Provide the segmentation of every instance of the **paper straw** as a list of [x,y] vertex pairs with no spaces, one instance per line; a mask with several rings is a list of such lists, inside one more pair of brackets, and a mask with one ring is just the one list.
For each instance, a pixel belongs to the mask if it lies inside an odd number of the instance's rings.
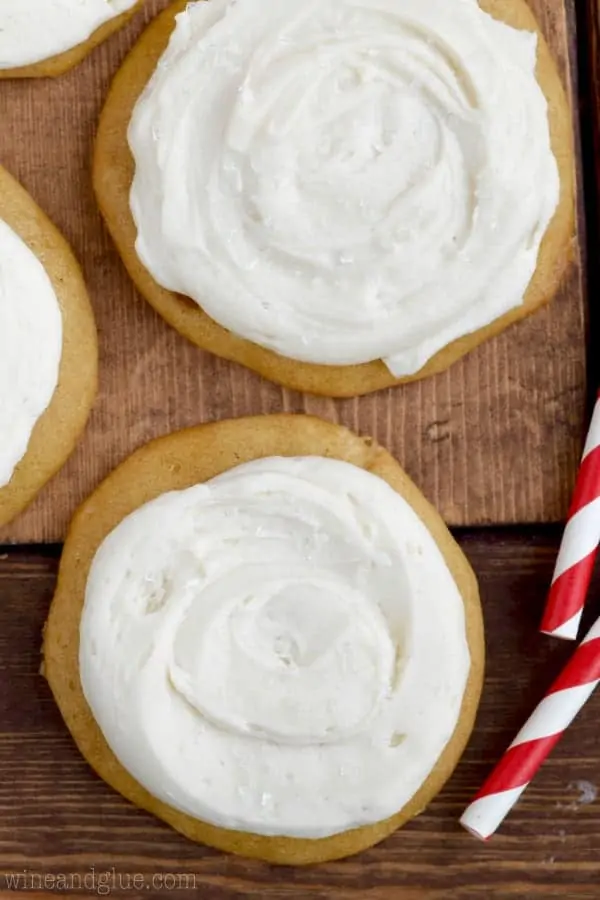
[[592,693],[600,680],[600,618],[576,650],[573,657],[519,733],[460,820],[461,824],[476,837],[485,840],[495,832],[528,785],[538,769]]
[[599,392],[590,425],[574,492],[546,606],[540,629],[543,633],[557,637],[572,640],[576,639],[600,539],[600,396]]

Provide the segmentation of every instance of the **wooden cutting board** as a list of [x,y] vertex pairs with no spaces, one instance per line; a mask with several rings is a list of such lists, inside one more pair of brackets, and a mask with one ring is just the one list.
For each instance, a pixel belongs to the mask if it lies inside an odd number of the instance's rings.
[[[90,181],[90,165],[95,125],[112,76],[143,26],[168,0],[149,0],[130,26],[99,49],[75,71],[56,81],[3,82],[0,86],[0,162],[18,177],[70,240],[83,265],[97,316],[101,342],[101,393],[85,437],[66,467],[24,515],[0,532],[0,543],[61,541],[74,508],[118,462],[146,440],[186,425],[232,416],[286,410],[318,414],[375,437],[392,451],[451,525],[553,521],[565,515],[581,447],[585,396],[585,310],[581,271],[581,229],[576,260],[558,297],[543,311],[491,341],[438,377],[349,402],[319,399],[288,392],[235,365],[205,354],[175,334],[135,292],[97,213]],[[574,0],[530,0],[555,54],[572,98],[576,68]]]

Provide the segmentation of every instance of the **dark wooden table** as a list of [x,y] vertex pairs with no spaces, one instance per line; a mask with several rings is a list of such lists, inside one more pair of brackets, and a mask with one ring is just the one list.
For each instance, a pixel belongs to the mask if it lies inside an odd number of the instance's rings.
[[[497,835],[487,845],[477,842],[458,827],[457,817],[570,654],[572,646],[539,636],[537,629],[560,538],[559,528],[466,530],[457,534],[480,579],[486,625],[488,661],[485,687],[476,729],[465,755],[449,784],[424,814],[382,844],[356,858],[308,869],[285,869],[237,859],[192,844],[118,796],[94,776],[73,745],[38,668],[41,631],[53,591],[60,547],[0,550],[0,898],[22,891],[29,896],[199,897],[203,900],[236,900],[243,897],[271,900],[436,900],[478,898],[600,898],[600,726],[600,694],[592,698]],[[578,9],[580,34],[591,38],[581,53],[581,109],[588,216],[588,270],[591,298],[599,288],[596,172],[599,146],[594,151],[594,110],[598,109],[600,78],[597,23],[598,0],[572,0]],[[595,578],[587,616],[588,623],[600,613],[600,573]],[[592,334],[600,341],[600,320],[592,303],[590,313]],[[599,372],[600,352],[590,352],[591,384]]]
[[[149,815],[134,809],[93,775],[70,739],[39,670],[40,634],[54,587],[58,548],[44,551],[19,550],[8,554],[0,564],[0,666],[3,691],[0,697],[0,859],[0,896],[14,884],[31,889],[62,875],[91,882],[110,872],[111,896],[199,897],[203,900],[233,900],[242,896],[273,900],[380,900],[444,898],[600,898],[600,798],[587,802],[600,782],[599,695],[589,703],[498,834],[487,845],[474,840],[456,824],[466,803],[571,652],[572,646],[539,636],[537,628],[560,537],[558,529],[540,530],[498,530],[461,532],[460,541],[480,578],[487,633],[488,662],[485,688],[476,730],[467,751],[449,784],[424,814],[376,848],[353,859],[303,870],[278,868],[233,858],[192,844]],[[600,576],[595,582],[588,618],[600,613]],[[125,889],[137,874],[140,892]],[[7,872],[19,876],[16,882],[8,880]]]

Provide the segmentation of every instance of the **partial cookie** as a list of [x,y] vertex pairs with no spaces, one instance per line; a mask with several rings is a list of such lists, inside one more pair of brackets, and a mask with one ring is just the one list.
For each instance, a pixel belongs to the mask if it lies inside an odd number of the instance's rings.
[[[76,66],[94,49],[114,33],[123,27],[143,4],[144,0],[119,0],[118,10],[124,10],[116,15],[101,10],[106,0],[85,0],[77,10],[67,8],[64,2],[60,4],[60,9],[54,10],[48,0],[42,0],[44,7],[36,8],[35,0],[18,0],[19,10],[15,15],[15,0],[0,0],[0,79],[54,77],[60,76]],[[75,43],[57,53],[52,50],[52,32],[41,16],[50,14],[56,21],[61,15],[66,17],[67,27],[73,30]],[[45,32],[40,45],[30,52],[28,45],[33,39],[32,31],[34,27]],[[13,42],[10,48],[10,63],[3,56],[4,43]],[[4,27],[4,17],[10,17],[11,28]],[[56,42],[62,47],[65,42],[58,34]],[[18,62],[14,57],[13,47],[18,48]],[[87,15],[85,8],[86,2],[92,11]],[[5,5],[12,8],[4,10]],[[94,21],[102,23],[95,26]],[[33,58],[25,62],[28,56]],[[42,45],[48,49],[41,50]]]
[[[111,474],[77,512],[71,526],[62,557],[56,593],[51,607],[44,638],[44,671],[66,723],[83,755],[101,777],[133,803],[152,812],[191,839],[231,852],[285,864],[303,864],[338,858],[355,853],[381,840],[409,819],[421,812],[446,781],[460,758],[473,726],[482,684],[484,657],[483,627],[476,580],[466,559],[438,515],[392,457],[369,439],[362,438],[339,426],[308,416],[276,415],[225,421],[188,429],[154,441],[137,451]],[[453,589],[437,599],[441,610],[460,610],[461,600],[464,611],[458,620],[451,616],[452,626],[447,629],[439,627],[450,643],[456,622],[462,622],[460,645],[465,647],[465,659],[458,653],[456,660],[456,673],[452,665],[449,671],[464,686],[458,695],[455,722],[443,739],[446,743],[430,772],[414,795],[399,812],[382,821],[318,838],[272,836],[219,827],[182,812],[151,794],[127,771],[111,750],[85,699],[80,672],[80,627],[86,589],[96,595],[92,611],[87,605],[86,614],[94,616],[94,608],[101,618],[86,623],[84,651],[86,668],[85,678],[89,691],[94,667],[103,672],[95,699],[103,708],[109,724],[115,722],[105,690],[110,684],[117,685],[118,671],[111,672],[113,659],[106,665],[102,662],[106,642],[101,625],[110,609],[109,621],[113,623],[121,622],[120,614],[126,615],[122,622],[126,632],[130,619],[126,604],[132,602],[148,628],[154,622],[158,630],[153,650],[145,649],[118,627],[115,648],[123,641],[127,648],[127,665],[133,665],[132,674],[135,678],[155,657],[172,629],[161,616],[169,611],[177,600],[174,593],[180,588],[175,584],[155,583],[155,573],[151,570],[160,555],[166,553],[171,559],[170,542],[174,530],[191,522],[202,523],[201,508],[193,505],[188,512],[172,517],[166,507],[184,500],[189,495],[168,493],[192,489],[194,498],[206,498],[202,487],[193,487],[225,473],[233,477],[247,477],[249,469],[242,464],[266,459],[276,469],[286,469],[284,457],[327,457],[324,461],[340,460],[378,476],[376,488],[383,491],[382,497],[401,495],[410,507],[402,506],[421,531],[424,543],[419,540],[402,550],[422,566],[435,559],[449,578]],[[203,596],[202,573],[206,564],[215,578],[214,557],[204,555],[207,548],[199,536],[193,548],[176,567],[176,578],[183,582],[178,586],[189,592],[190,584],[196,584],[194,596]],[[118,532],[106,540],[120,524],[133,527],[152,511],[151,500],[160,504],[164,541],[161,549],[136,538],[134,553],[128,553],[129,537]],[[179,745],[168,719],[163,719],[161,709],[162,695],[153,692],[155,700],[144,710],[140,706],[128,720],[142,722],[150,712],[161,734],[171,736],[169,744],[174,751]],[[320,606],[319,616],[328,608],[334,616],[327,627],[317,629],[319,640],[330,641],[335,648],[337,604],[345,600],[347,588],[343,588],[336,599],[336,577],[329,583],[334,595],[327,597],[327,607]],[[234,504],[244,504],[233,518],[223,509],[224,520],[234,528],[260,506],[262,491],[246,504],[244,496],[234,484],[230,495]],[[365,666],[385,664],[382,654],[369,652],[362,665],[354,668],[354,644],[349,636],[349,643],[340,658],[349,678],[363,671]],[[264,553],[271,547],[269,530],[279,526],[268,509],[265,528],[251,529],[251,540],[267,540],[265,545],[258,544],[255,552],[249,555],[261,567]],[[142,596],[135,586],[137,558],[140,547],[146,547],[150,555],[150,568],[145,569],[145,586],[152,588],[148,597]],[[125,578],[118,576],[120,586],[116,595],[111,600],[110,588],[97,553],[102,544],[101,559],[118,568],[123,564],[127,570]],[[355,554],[351,553],[346,564],[343,557],[335,556],[339,579],[354,581],[353,568]],[[135,756],[134,768],[139,764],[148,771],[158,757],[154,751],[145,754],[143,746]],[[364,626],[369,632],[364,639],[369,647],[380,613],[375,608],[364,620]],[[239,626],[249,639],[259,621],[253,618],[252,630],[247,632],[244,617],[254,601],[241,601]],[[220,692],[223,677],[211,668],[213,676],[200,682]],[[260,624],[259,632],[270,647],[272,617]],[[240,806],[244,803],[244,784],[229,776],[224,783],[237,788]],[[229,546],[228,557],[218,557],[226,562],[235,553],[238,539],[233,531],[225,542]],[[316,541],[312,551],[307,550],[309,562],[313,553],[323,553],[328,560],[327,541]],[[375,594],[387,619],[389,610],[384,599],[387,589],[380,586]],[[287,642],[276,639],[273,643],[274,652],[282,657],[286,655]],[[353,534],[348,550],[361,544],[362,539],[350,523],[348,535]],[[276,493],[290,475],[274,474],[273,489]],[[218,722],[220,715],[227,715],[227,709],[218,709],[206,714],[209,722]],[[264,724],[253,720],[254,736],[248,740],[260,741]],[[166,770],[159,780],[160,789],[171,795],[171,789],[165,780],[171,777]],[[321,578],[322,565],[308,562],[306,571]],[[283,595],[279,589],[275,592],[278,610],[280,598],[286,609],[290,609],[285,587]],[[243,570],[242,586],[246,585],[251,594],[250,571],[246,566]],[[343,493],[335,493],[335,504],[323,506],[335,517],[334,505],[343,501]],[[356,702],[344,708],[343,716],[362,703],[358,693],[352,692]],[[191,767],[203,785],[207,774],[200,765]],[[288,648],[293,658],[296,651],[302,655],[308,648],[292,643]],[[295,734],[303,721],[294,715],[288,724]],[[399,585],[394,577],[394,587],[390,596],[393,608],[398,601],[397,592]],[[369,729],[369,724],[357,725],[352,721],[347,723],[351,740],[354,728]],[[407,625],[407,633],[401,625],[400,632],[409,643],[412,639],[412,625]],[[372,560],[375,567],[387,565],[385,556],[376,555]],[[396,676],[390,675],[393,685],[399,677],[401,685],[403,670],[396,661]],[[402,743],[403,735],[393,735],[389,746],[393,748]],[[353,778],[351,768],[347,771],[335,771],[336,778]],[[262,796],[266,807],[277,800],[266,793]],[[393,545],[404,546],[401,538],[397,540],[395,532],[389,538]],[[302,489],[302,501],[311,502],[311,492]],[[265,715],[269,717],[278,704],[267,704]],[[352,503],[362,503],[356,494],[348,507],[353,522]],[[292,570],[287,559],[283,569],[286,579]],[[307,464],[296,459],[300,477]],[[181,632],[183,636],[195,633],[192,624]],[[251,780],[245,790],[257,792],[257,785]],[[228,576],[221,573],[216,581],[229,584]],[[455,657],[451,654],[443,662],[437,654],[441,668]],[[321,490],[317,488],[316,501],[319,506],[323,498]],[[304,738],[290,735],[287,740],[303,742]],[[227,588],[226,597],[232,599],[238,595]],[[309,817],[309,825],[320,827],[321,823]],[[309,603],[310,597],[306,596],[293,602]],[[285,502],[283,506],[292,517],[295,513]],[[210,524],[206,533],[208,540],[214,531]],[[93,585],[89,579],[92,563],[94,568]],[[430,604],[430,592],[420,602]],[[319,698],[314,696],[314,707],[320,709]],[[201,653],[201,633],[198,639],[197,653]],[[179,683],[180,679],[176,672],[169,677]],[[425,625],[425,636],[431,631],[428,621]],[[277,563],[278,552],[273,549],[273,561]],[[226,654],[218,654],[220,666]],[[306,673],[303,668],[297,677],[304,678]],[[394,777],[404,770],[400,767],[394,771]],[[309,644],[316,637],[307,633]],[[330,734],[323,742],[337,739]],[[175,765],[175,778],[182,768]],[[430,636],[425,639],[431,653]],[[137,510],[135,519],[126,519]],[[418,578],[419,584],[409,588],[418,590],[421,582]],[[316,796],[305,791],[300,796]],[[212,648],[216,646],[211,638],[208,643]],[[287,669],[282,665],[282,680]],[[116,687],[116,696],[121,697],[121,691]],[[180,746],[185,751],[186,743],[184,739]],[[404,651],[396,650],[402,660]],[[187,651],[179,647],[183,655],[184,660]],[[420,663],[427,664],[428,654]],[[188,710],[187,703],[178,710]],[[417,719],[411,718],[413,730]],[[331,703],[337,704],[334,692]],[[158,682],[155,690],[163,691]],[[115,660],[121,651],[115,649]],[[466,659],[466,669],[460,668]],[[191,659],[198,657],[195,650]],[[387,787],[382,796],[387,798]],[[433,558],[427,555],[435,550]],[[124,735],[128,728],[119,731]],[[310,618],[304,623],[310,625]],[[314,532],[319,537],[319,529]]]
[[[0,261],[0,276],[4,289],[0,303],[0,319],[4,324],[2,336],[7,342],[0,365],[7,383],[0,384],[0,419],[6,415],[0,452],[0,525],[5,524],[26,507],[67,460],[84,428],[96,395],[97,383],[97,337],[93,313],[80,268],[68,244],[24,189],[0,167],[0,219],[2,243],[8,256]],[[27,345],[27,333],[35,344]]]
[[[555,294],[568,263],[574,223],[574,160],[571,111],[550,51],[525,0],[485,0],[480,6],[497,19],[519,29],[536,33],[538,38],[537,73],[539,84],[547,100],[552,149],[558,166],[560,181],[560,197],[557,209],[542,241],[537,267],[523,302],[484,326],[453,341],[433,355],[418,372],[396,379],[382,361],[353,365],[319,365],[292,359],[238,336],[215,322],[191,299],[161,287],[141,262],[135,249],[136,229],[130,207],[130,193],[134,176],[134,164],[126,136],[133,110],[169,41],[177,14],[185,9],[186,2],[175,2],[151,24],[132,51],[114,80],[100,123],[94,161],[94,182],[99,204],[125,265],[140,291],[159,313],[180,332],[200,347],[247,366],[273,381],[295,389],[330,396],[354,396],[440,372],[484,340],[497,334],[512,323],[533,312]],[[266,306],[280,295],[275,288],[264,300]],[[505,292],[499,273],[497,284],[499,301]],[[226,68],[226,60],[220,59],[218,65]],[[493,247],[493,236],[487,245]],[[264,171],[269,172],[268,159]],[[285,202],[281,213],[285,218]]]

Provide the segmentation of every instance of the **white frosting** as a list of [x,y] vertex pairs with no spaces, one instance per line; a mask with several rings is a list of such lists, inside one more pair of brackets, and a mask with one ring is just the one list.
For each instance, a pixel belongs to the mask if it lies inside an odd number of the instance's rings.
[[15,232],[0,218],[0,488],[11,480],[15,467],[25,455],[35,424],[48,406],[58,383],[59,369],[62,351],[62,320],[59,304],[52,284],[41,262]]
[[558,170],[551,150],[545,98],[535,79],[537,35],[512,29],[479,10],[476,0],[251,0],[212,0],[190,4],[179,16],[171,41],[133,114],[128,135],[136,166],[131,196],[139,257],[159,284],[194,299],[216,321],[241,336],[290,358],[321,364],[357,364],[381,358],[397,377],[415,372],[442,347],[520,305],[536,265],[541,240],[560,197]]
[[80,673],[84,693],[105,738],[124,767],[154,795],[171,806],[216,825],[263,834],[320,837],[386,818],[404,806],[427,778],[456,727],[470,667],[463,602],[439,548],[412,508],[385,481],[348,463],[317,457],[261,459],[235,468],[205,484],[157,498],[122,521],[99,548],[90,571],[80,629]]
[[100,26],[133,6],[137,0],[0,0],[0,69],[15,68],[44,60],[68,50],[86,41]]

